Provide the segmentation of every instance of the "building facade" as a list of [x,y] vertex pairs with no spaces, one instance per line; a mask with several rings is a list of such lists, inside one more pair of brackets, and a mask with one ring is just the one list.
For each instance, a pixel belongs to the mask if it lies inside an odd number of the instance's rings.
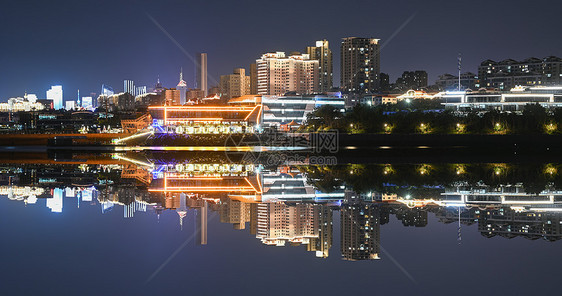
[[520,61],[509,59],[498,62],[491,60],[486,60],[481,63],[478,69],[478,77],[481,79],[483,87],[496,88],[500,90],[508,90],[518,85],[525,86],[554,85],[558,85],[562,84],[562,58],[551,56],[542,59],[534,58],[530,58]]
[[46,98],[53,101],[53,108],[56,110],[63,109],[63,90],[61,85],[55,85],[50,88],[46,93]]
[[331,91],[333,87],[333,73],[332,52],[329,47],[329,42],[326,40],[316,41],[315,46],[306,47],[306,52],[312,60],[319,60],[319,72],[318,87],[318,91],[324,93]]
[[318,60],[311,60],[308,54],[294,54],[287,57],[284,52],[275,52],[262,55],[260,59],[256,60],[257,74],[257,89],[258,95],[283,95],[289,92],[294,92],[301,95],[312,94],[318,92],[319,66]]
[[348,37],[343,39],[341,45],[341,81],[340,86],[344,92],[355,93],[371,93],[378,90],[380,81],[380,56],[379,39],[369,38]]
[[241,68],[235,68],[233,74],[225,75],[221,75],[220,80],[220,87],[221,97],[226,99],[230,99],[235,97],[239,97],[250,94],[250,76],[245,76],[245,69]]

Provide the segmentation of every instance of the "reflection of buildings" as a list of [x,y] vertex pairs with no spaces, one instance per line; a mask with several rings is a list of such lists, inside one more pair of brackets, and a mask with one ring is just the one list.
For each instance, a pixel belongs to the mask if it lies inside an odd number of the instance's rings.
[[245,223],[250,221],[250,204],[242,201],[234,200],[228,198],[224,198],[221,202],[220,209],[220,219],[221,223],[233,224],[233,228],[238,230],[245,229]]
[[288,242],[291,244],[310,244],[312,239],[319,239],[319,228],[320,212],[314,210],[317,205],[305,203],[290,204],[281,202],[273,202],[271,203],[259,203],[257,209],[258,213],[257,232],[256,237],[260,239],[266,245],[284,246]]
[[343,204],[341,208],[341,251],[343,259],[352,261],[359,260],[379,259],[380,247],[380,211],[379,206],[371,203],[354,202]]

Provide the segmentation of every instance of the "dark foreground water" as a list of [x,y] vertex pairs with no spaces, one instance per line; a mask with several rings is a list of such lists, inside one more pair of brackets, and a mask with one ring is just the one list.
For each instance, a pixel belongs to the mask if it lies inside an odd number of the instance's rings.
[[323,295],[387,294],[402,295],[558,295],[561,258],[562,199],[557,164],[479,164],[350,165],[330,167],[309,166],[231,167],[219,174],[217,167],[186,167],[195,160],[174,160],[173,166],[144,157],[130,163],[122,159],[97,157],[77,163],[49,163],[3,164],[0,170],[0,294],[5,295]]

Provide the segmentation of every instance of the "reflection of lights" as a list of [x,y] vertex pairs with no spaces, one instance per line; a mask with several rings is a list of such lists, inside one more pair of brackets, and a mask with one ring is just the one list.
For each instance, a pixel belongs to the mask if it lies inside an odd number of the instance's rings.
[[550,164],[549,164],[545,166],[544,173],[552,176],[553,175],[557,174],[557,168]]
[[562,208],[530,208],[531,211],[546,212],[562,212]]
[[429,174],[432,169],[432,166],[427,164],[423,164],[418,167],[418,171],[420,175],[425,175]]

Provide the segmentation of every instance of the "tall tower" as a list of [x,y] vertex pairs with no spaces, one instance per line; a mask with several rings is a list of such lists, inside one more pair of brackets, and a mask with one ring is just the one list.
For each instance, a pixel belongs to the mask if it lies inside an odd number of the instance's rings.
[[180,105],[184,105],[186,102],[187,88],[187,84],[183,79],[183,69],[181,69],[180,72],[180,80],[176,88],[180,93]]
[[352,37],[348,37],[342,39],[341,48],[341,87],[344,92],[353,93],[371,93],[378,90],[380,81],[380,52],[379,43],[380,39]]
[[196,74],[197,88],[201,89],[203,92],[204,96],[208,96],[207,74],[207,53],[199,53],[197,57],[196,66],[197,73]]
[[319,60],[319,70],[318,91],[323,93],[327,92],[331,90],[333,86],[333,75],[332,52],[329,47],[329,42],[326,40],[322,40],[320,41],[316,41],[316,46],[306,47],[306,52],[310,57],[311,60]]

